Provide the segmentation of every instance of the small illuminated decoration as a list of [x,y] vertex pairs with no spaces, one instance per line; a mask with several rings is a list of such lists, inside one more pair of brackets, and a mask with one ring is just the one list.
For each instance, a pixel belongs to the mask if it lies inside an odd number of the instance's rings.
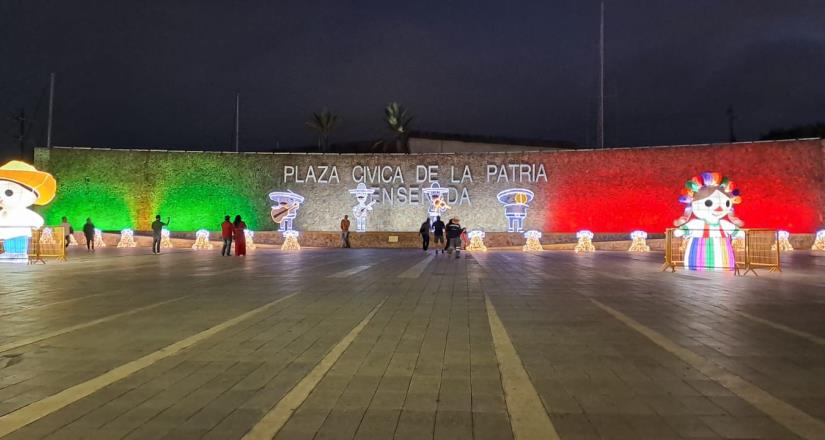
[[526,232],[525,231],[524,236],[526,240],[526,243],[523,247],[523,251],[542,251],[544,250],[540,240],[542,236],[541,232],[536,230],[530,230]]
[[136,242],[134,240],[134,233],[132,229],[126,228],[121,231],[120,239],[117,245],[117,248],[133,248],[137,246]]
[[161,231],[161,240],[160,244],[161,248],[173,248],[174,246],[170,238],[170,231],[164,227]]
[[40,240],[40,244],[48,245],[52,245],[56,244],[52,228],[43,228],[41,232]]
[[483,241],[485,235],[484,231],[480,230],[473,230],[468,232],[469,244],[466,248],[467,251],[482,251],[486,252],[487,248]]
[[712,269],[735,269],[735,259],[732,238],[744,234],[740,229],[743,222],[734,216],[734,205],[741,203],[740,192],[732,181],[718,173],[705,172],[687,181],[678,202],[686,205],[683,215],[673,223],[678,229],[673,232],[676,237],[685,236],[684,264],[687,269],[695,270]]
[[819,230],[816,234],[814,243],[812,247],[812,251],[825,251],[825,230]]
[[32,235],[32,228],[39,228],[43,226],[45,220],[39,215],[28,208],[33,205],[46,205],[55,197],[57,184],[53,176],[21,161],[11,161],[0,167],[0,240],[3,244],[0,256],[0,262],[12,262],[19,263],[28,261],[28,245],[29,239]]
[[444,214],[447,210],[452,208],[448,204],[447,199],[449,192],[449,188],[440,186],[439,182],[433,182],[430,187],[421,189],[422,191],[429,201],[428,215],[429,215],[431,224],[436,221],[436,217]]
[[209,239],[209,231],[205,229],[201,229],[196,232],[196,238],[195,242],[192,246],[192,249],[199,250],[206,250],[214,248]]
[[289,190],[285,192],[281,191],[277,191],[269,193],[269,199],[276,203],[271,208],[271,217],[275,223],[279,223],[279,231],[282,232],[293,230],[293,221],[297,214],[301,204],[305,201],[304,197]]
[[348,190],[348,191],[355,196],[358,204],[352,208],[353,216],[356,220],[356,232],[363,232],[367,230],[367,223],[369,212],[373,210],[373,205],[377,202],[374,200],[370,200],[368,204],[367,202],[375,192],[375,188],[369,188],[363,183],[358,183],[357,188]]
[[296,251],[301,249],[300,245],[297,239],[299,235],[298,231],[293,230],[289,230],[282,233],[285,239],[280,250],[285,251]]
[[79,245],[73,233],[68,235],[69,239],[69,246],[77,246]]
[[573,250],[577,253],[587,253],[595,251],[595,247],[592,243],[592,239],[594,236],[593,232],[586,230],[582,230],[577,232],[576,236],[578,240],[577,244]]
[[97,248],[102,248],[106,247],[106,243],[103,240],[102,236],[102,232],[101,230],[96,228],[94,231],[94,247]]
[[254,231],[248,229],[244,229],[245,243],[246,249],[250,250],[254,250],[257,247],[254,242]]
[[523,229],[523,224],[528,212],[529,204],[534,198],[533,192],[527,189],[519,188],[513,188],[498,193],[497,197],[498,201],[504,205],[505,211],[505,216],[508,221],[508,232],[521,232]]
[[772,250],[776,250],[778,245],[780,251],[785,252],[793,251],[794,249],[789,240],[790,234],[788,231],[780,230],[776,232],[778,241],[772,245]]
[[633,231],[630,235],[632,242],[628,252],[650,252],[650,247],[646,243],[646,239],[648,234],[644,231],[639,230]]

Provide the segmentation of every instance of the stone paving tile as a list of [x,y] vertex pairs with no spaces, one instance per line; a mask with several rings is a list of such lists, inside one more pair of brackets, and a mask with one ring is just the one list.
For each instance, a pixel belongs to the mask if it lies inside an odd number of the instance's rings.
[[[620,252],[581,256],[565,252],[492,252],[458,260],[434,258],[417,279],[397,277],[422,259],[420,252],[397,250],[307,250],[295,254],[267,251],[252,253],[245,261],[183,251],[156,257],[136,251],[107,250],[50,268],[0,268],[0,276],[15,289],[0,293],[0,307],[12,314],[3,316],[0,343],[64,327],[188,293],[195,297],[0,354],[0,415],[9,412],[289,293],[300,292],[293,299],[71,404],[3,438],[8,439],[162,439],[238,439],[251,428],[383,297],[386,303],[280,431],[277,438],[509,439],[513,437],[483,296],[489,295],[561,439],[798,438],[791,432],[731,392],[593,305],[588,298],[595,298],[813,416],[825,418],[825,347],[740,316],[738,310],[825,338],[824,304],[818,294],[825,283],[805,271],[811,257],[792,256],[801,268],[755,278],[734,278],[722,273],[660,274],[657,255],[628,257]],[[362,265],[371,267],[344,278],[325,277]],[[80,276],[94,272],[94,284]]]

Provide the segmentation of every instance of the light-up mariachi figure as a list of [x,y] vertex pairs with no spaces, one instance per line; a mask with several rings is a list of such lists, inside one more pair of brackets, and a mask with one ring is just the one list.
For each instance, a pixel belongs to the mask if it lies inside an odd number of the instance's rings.
[[32,234],[32,228],[41,228],[45,222],[42,217],[28,208],[32,205],[46,205],[53,199],[56,193],[56,181],[51,175],[23,162],[17,161],[11,161],[0,167],[0,238],[3,242],[3,252],[0,256],[0,261],[15,262],[25,262],[28,258],[28,242]]
[[293,220],[297,215],[300,204],[304,202],[304,197],[291,191],[277,191],[269,193],[269,199],[276,203],[271,207],[271,216],[274,222],[279,224],[279,231],[282,232],[293,230]]
[[679,228],[674,231],[674,235],[686,237],[684,261],[685,267],[692,270],[713,269],[735,269],[734,250],[732,244],[732,238],[743,233],[739,228],[743,222],[734,216],[734,205],[741,202],[740,193],[734,186],[732,181],[718,173],[706,172],[687,181],[678,202],[687,205],[683,215],[673,223]]
[[451,208],[448,204],[447,199],[449,192],[449,188],[440,186],[439,182],[433,182],[430,187],[421,189],[422,191],[430,202],[428,213],[431,225],[435,221],[437,216],[443,215],[446,211]]
[[373,205],[377,202],[374,200],[369,200],[376,190],[373,188],[369,188],[363,183],[358,183],[357,188],[348,190],[350,194],[355,195],[358,204],[352,208],[353,216],[356,220],[356,232],[363,232],[367,230],[367,223],[369,212],[373,210]]
[[505,211],[505,216],[508,221],[508,232],[522,232],[523,228],[523,224],[528,212],[529,204],[534,198],[533,192],[527,189],[519,188],[505,190],[500,192],[497,196],[498,201],[504,205]]

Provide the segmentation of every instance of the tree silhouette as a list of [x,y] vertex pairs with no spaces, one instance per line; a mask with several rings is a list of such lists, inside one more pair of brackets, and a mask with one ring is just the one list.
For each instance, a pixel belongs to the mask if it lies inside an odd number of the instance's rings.
[[406,108],[396,102],[390,102],[385,109],[385,120],[389,129],[394,133],[396,140],[396,148],[399,152],[408,150],[407,140],[411,123],[413,119]]
[[319,151],[324,152],[328,149],[329,143],[329,135],[341,120],[339,116],[333,113],[326,108],[323,108],[320,113],[313,113],[311,119],[305,122],[305,125],[318,133],[318,145]]

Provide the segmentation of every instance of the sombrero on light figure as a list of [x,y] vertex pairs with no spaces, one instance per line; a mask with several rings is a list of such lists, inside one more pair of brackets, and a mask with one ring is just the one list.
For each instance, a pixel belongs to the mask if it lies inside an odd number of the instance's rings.
[[54,197],[56,193],[56,181],[51,174],[38,170],[33,166],[20,161],[13,160],[0,167],[0,180],[5,180],[17,183],[26,187],[32,191],[37,195],[35,205],[44,205],[49,203]]

